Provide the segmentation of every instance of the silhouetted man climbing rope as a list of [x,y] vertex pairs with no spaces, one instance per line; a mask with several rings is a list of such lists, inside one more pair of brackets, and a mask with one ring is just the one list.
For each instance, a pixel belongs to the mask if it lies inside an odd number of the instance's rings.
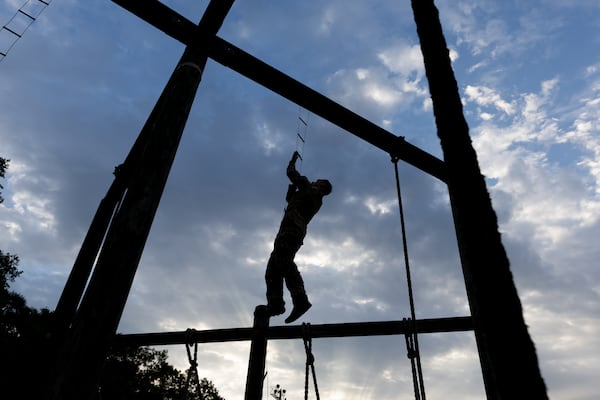
[[271,317],[285,313],[285,303],[283,299],[283,283],[284,279],[292,299],[293,309],[285,322],[290,324],[301,316],[312,306],[306,294],[303,281],[297,266],[294,261],[294,257],[302,245],[309,222],[319,210],[322,204],[322,198],[332,192],[332,184],[327,180],[321,179],[311,182],[306,177],[299,174],[295,166],[299,153],[295,151],[287,167],[287,175],[291,182],[286,195],[287,206],[277,235],[274,242],[274,247],[268,262],[265,277],[267,289],[268,312]]

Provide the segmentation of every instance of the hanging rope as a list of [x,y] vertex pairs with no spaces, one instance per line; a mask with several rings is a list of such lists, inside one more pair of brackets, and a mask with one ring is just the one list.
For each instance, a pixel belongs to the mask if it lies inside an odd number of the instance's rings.
[[[187,372],[187,376],[186,380],[185,387],[187,398],[191,398],[190,391],[190,382],[194,385],[196,389],[197,398],[201,398],[201,389],[198,372],[198,364],[197,360],[198,344],[197,342],[192,342],[193,336],[196,331],[193,329],[186,329],[186,350],[190,366]],[[193,345],[193,357],[191,349]]]
[[404,216],[398,168],[398,157],[392,155],[392,161],[395,167],[395,176],[400,218],[405,268],[406,272],[410,307],[411,317],[408,321],[408,329],[405,335],[407,347],[407,355],[411,362],[411,366],[413,377],[413,383],[415,391],[415,400],[425,400],[425,396],[424,383],[421,365],[418,341],[418,337],[415,324],[415,310],[409,259]]
[[315,370],[314,363],[314,356],[312,352],[312,338],[310,332],[310,324],[306,323],[302,323],[303,335],[303,339],[306,355],[305,378],[305,394],[304,399],[308,400],[308,392],[309,370],[309,366],[312,373],[314,387],[317,400],[320,400],[320,398]]

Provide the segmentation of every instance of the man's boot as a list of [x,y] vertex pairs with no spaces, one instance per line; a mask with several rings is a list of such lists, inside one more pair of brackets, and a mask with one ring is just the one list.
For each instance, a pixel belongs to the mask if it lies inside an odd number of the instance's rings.
[[311,308],[312,304],[308,300],[306,294],[301,295],[292,297],[293,303],[294,304],[293,309],[289,316],[285,319],[285,323],[289,323],[293,322],[299,318]]
[[269,316],[276,316],[284,313],[285,311],[285,304],[283,300],[277,301],[275,301],[269,300],[267,306],[267,312]]

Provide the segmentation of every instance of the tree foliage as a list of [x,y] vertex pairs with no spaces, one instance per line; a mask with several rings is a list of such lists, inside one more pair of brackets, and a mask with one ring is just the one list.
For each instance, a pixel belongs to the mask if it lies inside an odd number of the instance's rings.
[[206,378],[202,378],[200,381],[200,385],[199,392],[190,391],[190,393],[188,396],[189,399],[216,400],[226,400],[220,396],[218,391],[214,384]]
[[[25,298],[21,295],[6,288],[0,288],[0,361],[0,397],[8,399],[17,398],[27,399],[41,398],[43,380],[39,375],[39,368],[45,361],[48,349],[46,345],[52,316],[50,311],[46,309],[38,310],[27,306]],[[4,274],[2,278],[6,282],[11,281]],[[6,269],[1,272],[5,273]]]
[[146,347],[136,348],[113,349],[106,362],[100,382],[99,395],[99,400],[224,400],[219,394],[212,382],[205,378],[201,379],[199,388],[187,383],[186,375],[167,363],[167,350],[160,351]]
[[179,398],[180,388],[185,384],[185,378],[180,372],[167,363],[167,352],[143,347],[139,348],[130,348],[114,350],[107,359],[100,382],[99,393],[99,398],[103,400],[107,399],[116,400],[167,400]]
[[[19,257],[10,253],[6,253],[0,250],[0,339],[4,341],[11,337],[17,337],[23,334],[18,328],[22,323],[20,320],[23,316],[32,314],[33,310],[26,308],[25,299],[20,295],[9,290],[10,284],[23,272],[18,270]],[[9,160],[0,157],[0,178],[4,178],[8,165]],[[0,204],[4,200],[0,194]],[[4,188],[0,183],[0,189]]]
[[[10,160],[5,159],[1,157],[0,158],[0,178],[4,178],[5,177],[5,173],[8,168],[8,165]],[[4,199],[1,194],[1,191],[0,193],[0,205],[4,200]],[[0,182],[0,190],[4,188],[2,184]]]
[[10,282],[14,282],[14,281],[22,272],[17,269],[19,261],[19,257],[15,255],[9,253],[5,253],[0,249],[0,292],[7,292],[9,289]]

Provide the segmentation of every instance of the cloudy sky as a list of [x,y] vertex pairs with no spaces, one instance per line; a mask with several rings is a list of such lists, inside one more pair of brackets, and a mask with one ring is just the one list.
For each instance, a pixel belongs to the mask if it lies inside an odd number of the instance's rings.
[[[393,167],[389,155],[225,67],[209,60],[119,328],[120,333],[250,327],[255,306],[264,302],[264,269],[283,211],[287,180],[284,169],[294,149],[304,153],[299,169],[310,178],[330,178],[335,188],[310,226],[306,242],[297,257],[313,307],[300,321],[313,324],[397,320],[410,316]],[[503,240],[551,399],[593,400],[600,390],[600,272],[598,268],[600,221],[600,4],[597,0],[473,0],[437,1],[472,136],[500,224]],[[0,209],[0,249],[20,256],[23,275],[12,285],[34,307],[54,308],[95,210],[112,181],[113,168],[124,160],[181,54],[184,46],[107,0],[54,0],[0,63],[0,156],[11,159]],[[220,29],[219,36],[431,154],[442,158],[410,2],[349,0],[281,2],[237,1]],[[409,165],[399,163],[417,319],[469,315],[446,187],[440,181]],[[403,337],[374,337],[313,340],[320,394],[327,399],[414,399],[410,369]],[[472,332],[420,335],[426,395],[430,398],[482,399],[485,393]],[[249,342],[200,345],[199,374],[212,380],[227,400],[243,399]],[[303,397],[305,355],[301,340],[269,342],[265,393],[277,383],[286,388],[289,400]],[[174,0],[164,2],[194,22],[198,22],[208,1]],[[25,0],[0,0],[0,23],[7,23]],[[184,346],[169,347],[170,361],[181,369],[187,368]],[[303,147],[296,142],[298,130],[307,138]],[[284,325],[283,316],[272,319],[270,325]]]

